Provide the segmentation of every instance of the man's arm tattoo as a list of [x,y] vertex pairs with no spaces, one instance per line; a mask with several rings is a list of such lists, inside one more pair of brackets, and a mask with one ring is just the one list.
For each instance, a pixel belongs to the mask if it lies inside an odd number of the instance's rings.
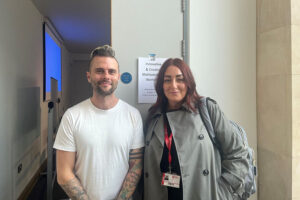
[[130,168],[126,176],[124,181],[120,192],[118,196],[117,200],[126,200],[130,198],[135,190],[138,183],[140,179],[142,172],[143,164],[144,148],[142,148],[138,149],[130,150],[129,158],[129,162]]
[[89,200],[89,199],[86,193],[81,185],[81,184],[77,178],[73,178],[65,184],[60,185],[67,194],[72,200]]

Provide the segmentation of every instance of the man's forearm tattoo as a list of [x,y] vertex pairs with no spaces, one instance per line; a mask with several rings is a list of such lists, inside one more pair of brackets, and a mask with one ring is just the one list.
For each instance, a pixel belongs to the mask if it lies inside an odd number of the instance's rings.
[[67,194],[72,200],[89,200],[89,199],[86,193],[81,185],[81,184],[77,178],[73,178],[73,179],[69,181],[65,184],[60,185]]
[[126,176],[121,190],[118,196],[117,200],[125,200],[129,199],[132,195],[140,179],[142,173],[143,163],[144,148],[140,148],[142,149],[131,150],[129,156],[129,162],[130,168]]

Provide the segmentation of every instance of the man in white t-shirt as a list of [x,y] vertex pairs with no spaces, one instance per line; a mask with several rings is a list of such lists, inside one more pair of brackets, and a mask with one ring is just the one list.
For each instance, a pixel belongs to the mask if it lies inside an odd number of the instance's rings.
[[113,49],[107,45],[95,49],[91,54],[89,70],[87,73],[88,82],[92,85],[93,91],[92,97],[74,106],[67,110],[63,117],[55,140],[54,147],[57,151],[57,178],[58,182],[71,199],[90,200],[113,200],[130,199],[137,185],[142,173],[143,150],[144,144],[142,121],[139,111],[115,96],[114,92],[117,86],[120,76],[118,63],[115,57]]

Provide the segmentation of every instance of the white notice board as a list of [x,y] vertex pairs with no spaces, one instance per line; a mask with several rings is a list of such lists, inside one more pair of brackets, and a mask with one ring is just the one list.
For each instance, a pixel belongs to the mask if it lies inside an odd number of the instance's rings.
[[152,59],[148,57],[147,58],[141,57],[139,58],[138,59],[138,103],[155,103],[156,101],[157,96],[154,85],[155,83],[156,77],[161,66],[167,58],[158,58]]

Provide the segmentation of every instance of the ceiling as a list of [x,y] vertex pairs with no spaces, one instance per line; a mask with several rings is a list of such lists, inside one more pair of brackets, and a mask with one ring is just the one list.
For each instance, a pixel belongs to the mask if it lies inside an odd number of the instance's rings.
[[50,20],[52,24],[63,39],[65,47],[72,53],[77,53],[84,54],[89,53],[97,46],[111,43],[111,0],[42,0],[32,0],[35,5],[42,15]]

